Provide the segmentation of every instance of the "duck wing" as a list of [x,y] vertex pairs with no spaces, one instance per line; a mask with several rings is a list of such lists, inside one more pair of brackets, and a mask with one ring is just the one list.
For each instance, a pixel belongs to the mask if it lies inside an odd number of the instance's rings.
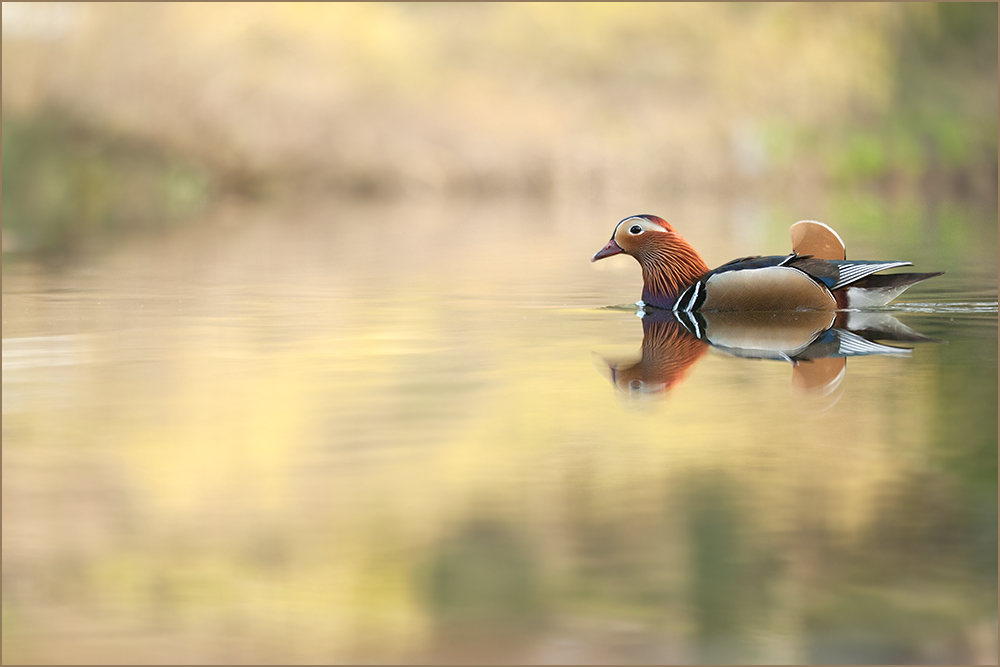
[[792,265],[794,261],[806,259],[794,254],[782,256],[762,256],[742,258],[727,263],[707,273],[681,293],[674,305],[673,310],[678,312],[711,311],[776,311],[799,310],[832,310],[836,308],[836,302],[828,287],[809,274]]
[[794,257],[788,261],[786,265],[802,271],[821,283],[831,291],[841,289],[883,270],[905,266],[911,266],[912,262],[904,261],[853,260],[827,260],[810,257]]

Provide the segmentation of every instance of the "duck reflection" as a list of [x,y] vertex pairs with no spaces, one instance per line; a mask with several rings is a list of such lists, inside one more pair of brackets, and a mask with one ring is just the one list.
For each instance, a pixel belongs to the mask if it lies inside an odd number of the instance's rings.
[[888,313],[809,311],[774,312],[714,312],[680,313],[664,310],[641,313],[643,332],[642,354],[638,360],[602,361],[611,380],[618,391],[627,396],[662,394],[680,383],[709,347],[728,356],[786,361],[792,364],[792,392],[805,396],[823,398],[827,408],[836,403],[846,369],[846,357],[872,355],[908,356],[912,350],[876,341],[905,342],[936,341],[913,330]]
[[617,390],[625,394],[654,394],[668,391],[685,378],[690,368],[706,351],[709,344],[693,335],[676,320],[670,311],[656,311],[642,317],[643,334],[642,353],[639,361],[624,361],[614,362],[602,360],[610,374],[610,378]]

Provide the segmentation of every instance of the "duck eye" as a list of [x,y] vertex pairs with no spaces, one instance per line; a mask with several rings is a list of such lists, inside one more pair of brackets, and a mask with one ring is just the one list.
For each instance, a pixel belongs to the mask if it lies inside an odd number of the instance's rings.
[[629,230],[630,234],[636,235],[642,232],[642,228],[638,225],[633,225]]

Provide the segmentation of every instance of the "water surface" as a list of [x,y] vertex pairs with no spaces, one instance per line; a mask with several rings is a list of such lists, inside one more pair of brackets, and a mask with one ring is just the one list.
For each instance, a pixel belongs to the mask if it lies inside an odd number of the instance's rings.
[[518,662],[996,662],[997,618],[997,348],[996,211],[949,205],[908,213],[877,227],[825,217],[846,238],[850,258],[913,259],[918,271],[949,270],[947,275],[911,289],[885,312],[935,342],[904,344],[910,354],[850,357],[834,391],[802,392],[787,361],[737,358],[708,347],[660,391],[632,391],[611,381],[608,364],[632,365],[643,359],[643,323],[630,305],[641,293],[639,269],[629,257],[588,263],[624,215],[651,211],[670,219],[714,266],[740,255],[785,252],[789,223],[851,208],[797,215],[739,202],[717,205],[694,199],[667,210],[625,210],[609,204],[547,206],[513,203],[235,207],[217,212],[198,229],[122,242],[59,265],[6,256],[3,269],[3,639],[5,661],[75,662],[513,661]]

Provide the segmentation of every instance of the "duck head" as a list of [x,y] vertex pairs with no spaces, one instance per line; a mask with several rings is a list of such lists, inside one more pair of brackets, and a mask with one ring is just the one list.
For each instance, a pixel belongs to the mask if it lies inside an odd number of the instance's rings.
[[639,263],[643,274],[644,286],[642,300],[647,305],[662,308],[671,308],[681,292],[709,270],[707,265],[694,248],[666,221],[654,215],[639,215],[625,218],[617,224],[609,242],[591,258],[595,261],[621,253],[633,256]]

